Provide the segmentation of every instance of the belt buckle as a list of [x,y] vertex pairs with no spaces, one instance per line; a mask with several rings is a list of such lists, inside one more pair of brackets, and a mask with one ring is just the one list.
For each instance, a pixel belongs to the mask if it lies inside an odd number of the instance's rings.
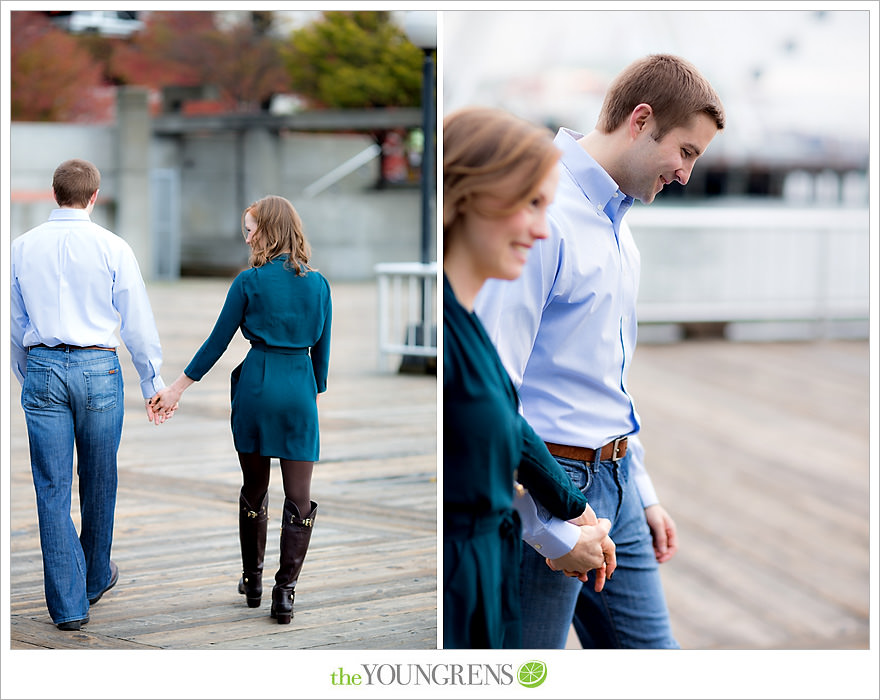
[[620,443],[627,440],[627,436],[622,436],[615,439],[612,444],[613,444],[612,452],[610,460],[614,462],[620,461],[623,457],[619,455],[620,449]]

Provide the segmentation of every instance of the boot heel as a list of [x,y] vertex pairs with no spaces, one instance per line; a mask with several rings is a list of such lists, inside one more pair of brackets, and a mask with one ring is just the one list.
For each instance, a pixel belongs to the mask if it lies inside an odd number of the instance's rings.
[[273,602],[272,603],[270,613],[271,618],[277,619],[278,624],[289,624],[292,616],[295,591],[290,589],[286,589],[275,587],[272,593]]
[[291,612],[277,612],[273,604],[273,606],[270,614],[272,619],[276,619],[278,624],[289,624],[291,620]]
[[260,581],[255,582],[242,576],[238,585],[238,592],[246,597],[247,607],[254,608],[260,607],[261,603],[262,586]]

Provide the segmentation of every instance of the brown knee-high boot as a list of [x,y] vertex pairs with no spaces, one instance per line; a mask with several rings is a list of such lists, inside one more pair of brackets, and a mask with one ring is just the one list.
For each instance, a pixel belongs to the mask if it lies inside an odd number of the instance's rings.
[[276,618],[279,624],[288,624],[291,618],[294,598],[294,589],[307,552],[318,505],[311,500],[311,511],[305,518],[301,518],[297,506],[291,501],[285,498],[281,528],[280,549],[280,566],[275,577],[276,582],[272,592],[271,618]]
[[245,595],[248,607],[255,608],[260,606],[262,594],[262,576],[267,533],[268,512],[267,514],[268,496],[268,491],[263,498],[259,508],[254,510],[241,493],[239,503],[239,530],[243,572],[238,587],[238,592]]

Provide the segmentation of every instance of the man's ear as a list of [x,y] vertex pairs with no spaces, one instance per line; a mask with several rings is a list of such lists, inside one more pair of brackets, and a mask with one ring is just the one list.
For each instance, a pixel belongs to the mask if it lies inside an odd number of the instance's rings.
[[629,129],[630,137],[634,139],[644,132],[648,133],[653,121],[653,109],[648,103],[641,103],[633,109],[629,118]]
[[97,188],[90,198],[89,203],[89,205],[93,206],[95,204],[100,190],[98,189]]

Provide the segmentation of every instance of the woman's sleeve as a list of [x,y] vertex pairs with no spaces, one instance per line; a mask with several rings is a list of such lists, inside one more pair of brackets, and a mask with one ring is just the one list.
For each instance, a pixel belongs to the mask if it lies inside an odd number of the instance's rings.
[[318,393],[326,392],[327,388],[327,381],[329,369],[330,347],[330,343],[332,320],[332,300],[328,291],[324,317],[324,322],[322,331],[320,337],[310,350],[310,355]]
[[521,415],[520,419],[523,446],[521,459],[518,469],[518,480],[529,492],[537,500],[554,516],[563,520],[573,519],[582,514],[587,504],[584,494],[576,488],[569,477],[548,451],[545,444]]
[[211,333],[201,346],[185,369],[184,374],[197,382],[210,370],[223,354],[242,323],[247,302],[242,281],[241,273],[233,282],[229,290],[223,307]]

